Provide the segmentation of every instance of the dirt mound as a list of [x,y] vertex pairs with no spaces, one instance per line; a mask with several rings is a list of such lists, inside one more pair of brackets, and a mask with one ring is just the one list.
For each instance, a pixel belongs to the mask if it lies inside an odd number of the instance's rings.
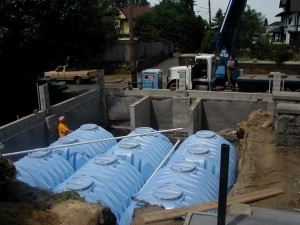
[[242,122],[246,128],[245,137],[241,141],[241,158],[239,166],[239,173],[237,182],[229,195],[237,195],[263,189],[272,188],[279,188],[285,191],[285,193],[271,198],[258,201],[251,204],[252,206],[282,210],[293,211],[300,208],[300,167],[300,148],[285,148],[277,147],[275,141],[275,134],[272,126],[273,118],[273,114],[268,112],[257,110],[250,115],[248,121],[244,121]]
[[0,203],[0,224],[7,225],[59,225],[57,224],[64,225],[70,224],[75,225],[112,225],[116,224],[116,218],[108,208],[96,203],[87,203],[82,200],[77,193],[71,192],[60,194],[55,194],[52,192],[28,186],[28,185],[18,181],[10,182],[7,186],[2,186],[1,194],[3,199]]

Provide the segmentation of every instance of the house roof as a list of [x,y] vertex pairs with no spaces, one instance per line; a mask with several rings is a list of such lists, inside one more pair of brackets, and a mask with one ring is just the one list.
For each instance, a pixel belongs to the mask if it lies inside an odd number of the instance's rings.
[[285,7],[285,11],[294,12],[300,12],[300,1],[298,0],[281,0],[279,6],[281,8]]
[[[143,6],[134,6],[136,7],[132,7],[133,18],[137,18],[135,17],[142,15],[146,13],[151,13],[151,12],[153,13],[154,12],[154,8]],[[126,18],[128,18],[128,16],[129,8],[127,7],[123,7],[125,8],[119,8],[119,10],[123,13]]]
[[266,26],[268,27],[280,27],[281,25],[281,21],[277,21],[272,23],[268,25]]

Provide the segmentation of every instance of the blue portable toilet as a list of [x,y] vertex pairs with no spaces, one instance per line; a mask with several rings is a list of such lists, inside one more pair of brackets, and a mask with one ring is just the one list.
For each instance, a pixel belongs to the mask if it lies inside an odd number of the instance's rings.
[[163,71],[160,69],[146,69],[141,72],[141,81],[143,88],[160,89],[162,89],[162,81]]
[[20,159],[14,163],[15,167],[16,167],[17,173],[16,179],[29,185],[30,186],[39,188],[44,189],[53,189],[57,185],[64,181],[74,173],[73,169],[70,165],[68,161],[61,156],[52,152],[50,149],[45,151],[39,151],[30,153],[26,156]]
[[98,203],[104,206],[109,207],[119,221],[120,217],[131,203],[131,196],[139,191],[143,184],[143,178],[136,168],[123,160],[119,159],[115,156],[110,154],[102,154],[95,157],[83,166],[65,181],[56,187],[53,191],[57,193],[68,191],[75,191],[88,202],[94,203]]

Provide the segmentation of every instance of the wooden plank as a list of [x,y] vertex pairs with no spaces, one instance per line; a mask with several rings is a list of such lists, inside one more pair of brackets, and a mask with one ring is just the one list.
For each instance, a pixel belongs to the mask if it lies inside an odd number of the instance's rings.
[[[178,208],[166,210],[162,210],[149,213],[145,213],[142,215],[144,220],[146,224],[151,223],[163,221],[178,218],[184,216],[191,210],[200,212],[207,211],[215,209],[217,209],[218,205],[218,201],[214,200],[209,202]],[[234,203],[247,203],[275,196],[284,193],[284,191],[280,189],[270,188],[271,189],[267,189],[253,192],[227,198],[227,206],[229,206]]]

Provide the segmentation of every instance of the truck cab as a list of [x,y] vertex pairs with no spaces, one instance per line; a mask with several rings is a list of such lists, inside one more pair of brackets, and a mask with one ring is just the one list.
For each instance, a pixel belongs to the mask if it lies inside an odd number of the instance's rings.
[[216,56],[213,54],[197,54],[192,63],[185,66],[177,66],[169,68],[169,74],[167,78],[167,88],[173,90],[178,89],[180,85],[184,85],[187,90],[199,89],[201,85],[202,86],[206,86],[206,90],[210,90],[210,82],[215,73],[216,67]]

